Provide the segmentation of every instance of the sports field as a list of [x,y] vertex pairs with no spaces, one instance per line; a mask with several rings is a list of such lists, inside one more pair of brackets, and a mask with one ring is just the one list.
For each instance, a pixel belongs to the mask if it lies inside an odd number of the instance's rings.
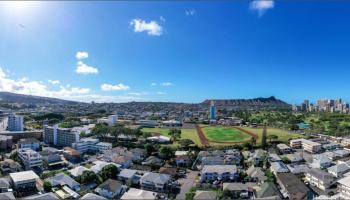
[[[278,136],[278,140],[282,142],[288,142],[289,139],[294,139],[303,137],[302,136],[302,135],[288,131],[276,128],[267,128],[267,135],[274,135]],[[261,140],[263,128],[258,128],[242,127],[242,129],[249,131],[257,135],[258,135],[257,144],[261,144]]]
[[[200,145],[201,145],[201,143],[198,137],[198,135],[195,129],[189,128],[191,129],[181,129],[181,139],[188,139],[192,140],[195,144]],[[142,131],[146,132],[155,133],[159,133],[161,135],[165,136],[170,137],[168,133],[169,133],[169,129],[167,128],[143,128]]]
[[243,132],[232,127],[214,126],[204,126],[206,127],[202,127],[202,129],[207,139],[211,142],[242,142],[250,140],[252,136]]

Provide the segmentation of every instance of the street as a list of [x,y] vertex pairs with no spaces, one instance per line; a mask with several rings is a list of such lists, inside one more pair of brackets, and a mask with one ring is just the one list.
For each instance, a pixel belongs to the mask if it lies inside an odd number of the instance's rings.
[[181,185],[181,189],[179,194],[177,195],[176,199],[186,199],[186,193],[191,189],[194,184],[198,174],[198,171],[194,171],[190,170],[189,173],[185,174],[188,176],[186,178],[182,178],[178,180]]

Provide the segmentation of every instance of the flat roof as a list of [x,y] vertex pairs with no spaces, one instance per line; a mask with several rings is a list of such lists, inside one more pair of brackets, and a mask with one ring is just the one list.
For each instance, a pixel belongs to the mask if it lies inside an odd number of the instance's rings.
[[35,179],[39,179],[39,177],[36,173],[31,170],[27,171],[18,172],[14,173],[10,173],[10,175],[11,179],[15,182],[19,182],[29,180]]

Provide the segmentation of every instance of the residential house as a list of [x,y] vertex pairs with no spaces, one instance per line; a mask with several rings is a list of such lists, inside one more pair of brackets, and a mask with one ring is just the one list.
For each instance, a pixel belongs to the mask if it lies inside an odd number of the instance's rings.
[[119,174],[118,177],[118,179],[124,183],[132,183],[136,184],[138,182],[137,175],[137,170],[127,169],[122,169]]
[[344,176],[342,175],[350,171],[350,161],[346,161],[348,162],[342,162],[336,165],[332,166],[328,168],[327,167],[327,171],[335,177],[340,178],[338,177]]
[[132,157],[123,155],[121,156],[115,156],[112,161],[115,163],[120,165],[122,169],[123,168],[128,168],[133,164],[132,159]]
[[49,193],[40,194],[29,196],[24,198],[23,200],[60,200],[53,192],[49,192]]
[[287,166],[291,173],[296,174],[302,174],[307,173],[310,169],[308,165],[304,164],[291,164],[287,165]]
[[261,149],[256,149],[258,150],[255,150],[253,154],[250,154],[252,155],[248,158],[248,162],[253,163],[255,165],[257,165],[264,160],[267,152],[266,151]]
[[282,162],[272,162],[270,167],[270,171],[271,171],[276,175],[278,173],[285,173],[289,172],[289,170],[287,166],[287,165]]
[[67,171],[72,175],[70,176],[77,177],[83,174],[84,171],[88,171],[90,170],[83,166],[78,166],[70,170]]
[[256,200],[257,199],[275,200],[277,200],[281,199],[281,196],[279,191],[275,184],[272,182],[264,182],[259,188],[254,191]]
[[166,174],[162,174],[150,172],[147,172],[141,177],[140,182],[141,189],[149,190],[159,192],[163,192],[165,191],[167,187],[166,187],[167,185],[170,181],[171,180],[170,175]]
[[327,156],[320,154],[316,155],[314,155],[313,158],[313,163],[311,165],[312,169],[313,168],[325,169],[331,166],[332,164],[332,160],[330,160]]
[[334,178],[331,174],[321,170],[320,169],[312,168],[305,174],[306,181],[307,181],[312,185],[322,190],[325,190],[329,188],[334,182]]
[[231,192],[231,198],[235,199],[248,198],[252,197],[254,194],[254,187],[256,187],[256,183],[249,182],[243,183],[239,182],[235,182],[233,183],[223,183],[223,187],[222,190],[227,190]]
[[79,199],[82,200],[107,200],[107,199],[101,196],[97,195],[93,193],[88,193],[86,194]]
[[111,164],[116,166],[116,167],[120,168],[120,165],[114,163],[102,161],[96,160],[98,161],[94,161],[93,163],[94,165],[89,169],[95,173],[99,173],[104,167]]
[[118,181],[110,179],[107,180],[96,188],[95,191],[97,193],[101,196],[106,198],[109,199],[116,199],[120,198],[123,193],[125,192],[126,188],[126,186],[122,185],[122,183]]
[[27,171],[24,171],[12,173],[9,174],[11,179],[11,181],[15,188],[20,188],[18,189],[25,188],[31,188],[36,189],[36,183],[39,178],[39,177],[36,173],[31,170]]
[[162,174],[167,174],[171,176],[171,177],[175,177],[177,173],[177,168],[166,166],[165,167],[161,167],[159,170],[159,173]]
[[265,182],[267,179],[267,177],[266,177],[264,172],[262,171],[260,167],[256,167],[253,165],[251,165],[246,171],[246,172],[248,176],[249,177],[254,179],[255,181],[260,182]]
[[200,180],[202,182],[209,181],[213,181],[217,180],[221,181],[230,180],[234,180],[238,177],[238,173],[237,168],[235,165],[204,165],[202,171],[201,169]]
[[300,153],[296,153],[292,154],[286,154],[282,156],[288,158],[288,161],[289,159],[291,163],[298,163],[303,161],[304,159]]
[[65,186],[65,185],[72,189],[76,191],[79,191],[80,189],[80,184],[77,182],[72,178],[63,173],[59,173],[52,177],[45,179],[45,181],[50,182],[53,187],[60,186]]
[[190,161],[190,157],[187,155],[178,155],[177,157],[176,155],[175,161],[176,165],[180,167],[185,167],[189,165]]
[[340,193],[340,197],[343,199],[350,199],[350,176],[347,176],[337,181],[338,185],[338,192]]
[[148,157],[144,162],[143,160],[142,165],[154,166],[158,166],[159,167],[163,166],[164,162],[163,160],[159,158],[154,156],[152,156]]
[[285,144],[281,143],[282,144],[277,144],[277,149],[278,149],[280,153],[285,154],[289,154],[293,152],[292,148],[291,148]]
[[0,193],[8,192],[9,190],[10,189],[11,189],[9,181],[7,178],[0,178]]
[[130,151],[132,154],[132,160],[135,161],[140,161],[145,159],[147,155],[147,153],[145,149],[137,148],[133,148],[135,149],[130,149]]
[[210,199],[211,200],[215,200],[217,199],[217,195],[216,192],[210,191],[204,191],[198,190],[197,192],[196,190],[195,197],[194,195],[193,200],[206,200]]
[[271,162],[277,162],[281,161],[281,158],[276,154],[271,154],[271,152],[268,156],[268,161]]
[[277,173],[276,178],[276,180],[279,185],[280,186],[283,198],[296,199],[305,199],[309,196],[310,192],[311,192],[301,180],[293,174],[291,173]]
[[141,189],[131,188],[126,192],[125,192],[121,198],[123,200],[134,200],[139,199],[139,200],[143,199],[152,200],[158,199],[157,198],[158,193],[144,190]]
[[11,173],[20,171],[21,169],[21,165],[13,160],[11,159],[5,159],[2,161],[0,161],[0,169],[3,174]]
[[5,193],[0,193],[0,199],[5,200],[16,200],[15,196],[14,196],[13,192],[3,192]]

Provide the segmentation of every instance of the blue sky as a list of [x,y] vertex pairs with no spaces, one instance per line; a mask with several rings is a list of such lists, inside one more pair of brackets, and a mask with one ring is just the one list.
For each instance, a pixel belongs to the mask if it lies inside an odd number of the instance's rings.
[[209,98],[250,98],[273,95],[290,103],[298,103],[305,99],[332,98],[341,97],[349,101],[350,27],[350,2],[344,1],[212,1],[150,2],[136,1],[66,2],[0,2],[0,90],[21,93],[70,99],[89,102],[93,100],[100,102],[152,101],[200,102]]

